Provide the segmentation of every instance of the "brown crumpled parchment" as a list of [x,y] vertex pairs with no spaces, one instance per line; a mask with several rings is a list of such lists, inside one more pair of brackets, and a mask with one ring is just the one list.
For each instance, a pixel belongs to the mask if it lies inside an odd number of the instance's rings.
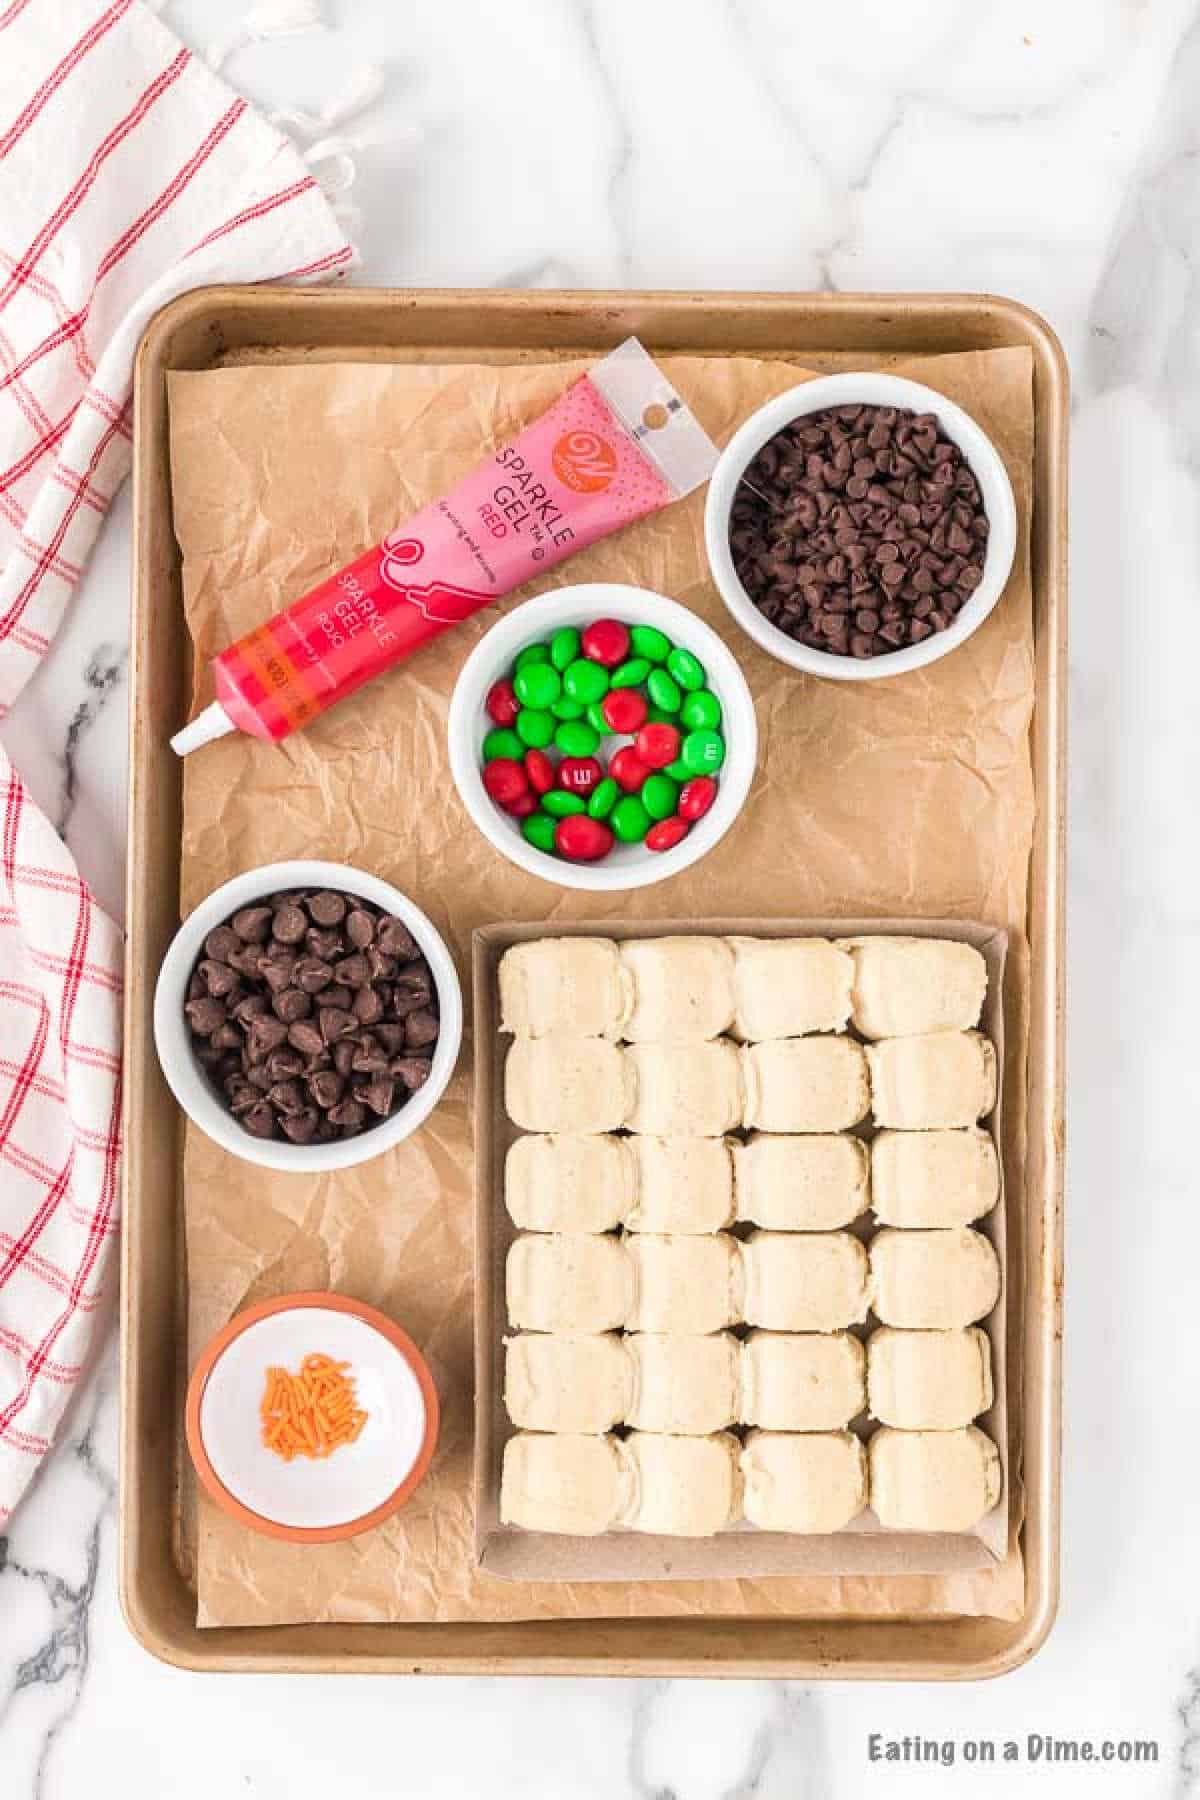
[[[738,654],[755,695],[760,768],[742,819],[695,869],[619,902],[558,889],[510,866],[473,829],[450,780],[443,737],[456,671],[495,614],[471,619],[277,748],[235,735],[204,748],[185,764],[182,905],[186,912],[220,882],[261,862],[313,854],[372,868],[414,897],[446,936],[465,980],[472,928],[489,920],[691,916],[952,916],[990,921],[1010,929],[1007,1183],[1010,1217],[1020,1209],[1028,981],[1024,928],[1034,803],[1028,737],[1034,693],[1028,550],[1033,434],[1031,358],[1026,349],[1000,349],[896,364],[964,404],[998,443],[1016,490],[1020,527],[1016,569],[998,609],[968,643],[935,667],[876,684],[811,681],[767,657],[736,629],[707,578],[702,532],[703,492],[588,549],[528,591],[590,579],[630,581],[679,598],[711,622]],[[424,1129],[387,1156],[330,1177],[287,1177],[232,1158],[189,1127],[185,1155],[190,1364],[216,1328],[253,1300],[301,1288],[333,1288],[377,1305],[403,1323],[428,1355],[443,1403],[443,1434],[431,1475],[401,1513],[366,1537],[324,1547],[292,1546],[254,1535],[199,1497],[195,1550],[199,1624],[712,1614],[1020,1614],[1024,1575],[1016,1544],[1001,1567],[949,1576],[830,1577],[650,1584],[525,1584],[486,1578],[475,1567],[471,1517],[472,1313],[470,1035],[454,1082]],[[544,409],[582,365],[562,362],[512,366],[380,364],[261,365],[170,375],[172,481],[187,617],[197,651],[197,701],[208,697],[203,665],[216,650],[361,551]],[[668,373],[719,443],[760,403],[804,377],[791,363],[669,356]]]

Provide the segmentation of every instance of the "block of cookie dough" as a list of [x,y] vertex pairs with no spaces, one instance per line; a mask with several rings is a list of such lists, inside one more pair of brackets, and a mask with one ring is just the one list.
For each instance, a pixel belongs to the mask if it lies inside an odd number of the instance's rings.
[[565,1234],[529,1234],[518,1237],[510,1247],[506,1261],[506,1295],[509,1323],[518,1330],[575,1334],[599,1333],[623,1327],[632,1304],[633,1274],[624,1241],[612,1236]]
[[865,1407],[865,1353],[860,1341],[847,1333],[788,1333],[760,1330],[752,1331],[741,1347],[741,1422],[773,1431],[802,1432],[843,1430]]
[[724,939],[713,937],[684,935],[621,941],[619,951],[631,1007],[623,1023],[622,1035],[631,1042],[681,1043],[715,1038],[728,1029],[733,1017],[733,955]]
[[704,1236],[638,1234],[628,1236],[623,1242],[633,1270],[633,1296],[628,1321],[630,1331],[684,1335],[703,1335],[725,1329],[741,1319],[741,1245],[725,1233]]
[[519,1434],[508,1440],[503,1453],[500,1501],[501,1522],[525,1530],[583,1536],[597,1535],[610,1529],[629,1505],[632,1486],[630,1470],[618,1440],[600,1435],[562,1434]]
[[627,1139],[607,1134],[567,1134],[519,1136],[509,1148],[505,1162],[505,1205],[518,1229],[546,1232],[606,1233],[622,1223],[634,1205],[636,1191],[636,1167]]
[[734,1222],[732,1152],[728,1141],[720,1137],[652,1136],[635,1134],[624,1140],[635,1172],[635,1199],[625,1219],[628,1230],[661,1233],[699,1234],[715,1232]]
[[749,1042],[812,1034],[844,1031],[850,1015],[853,966],[848,955],[823,938],[728,938],[734,957],[734,1035]]
[[843,1134],[800,1135],[756,1133],[744,1144],[733,1145],[734,1187],[738,1220],[773,1230],[828,1231],[853,1223],[867,1208],[869,1156],[866,1145],[858,1138]]
[[741,1051],[745,1097],[743,1124],[765,1131],[784,1133],[830,1133],[849,1129],[865,1117],[869,1102],[867,1067],[863,1045],[845,1036],[815,1036],[760,1043]]
[[923,1330],[959,1330],[985,1317],[997,1303],[1000,1291],[1000,1270],[994,1247],[982,1234],[966,1226],[947,1230],[907,1230],[884,1228],[875,1235],[870,1246],[872,1308],[882,1323],[902,1329]]
[[868,1402],[871,1415],[885,1425],[908,1430],[951,1430],[965,1426],[992,1405],[993,1391],[990,1345],[986,1334],[976,1325],[951,1331],[877,1329],[867,1341]]
[[633,1396],[633,1363],[626,1350],[626,1340],[615,1333],[579,1336],[532,1333],[505,1339],[505,1406],[514,1425],[524,1430],[563,1433],[604,1433],[625,1421]]
[[971,1223],[991,1210],[999,1199],[1000,1181],[998,1158],[991,1135],[976,1126],[958,1130],[880,1131],[871,1144],[871,1206],[879,1223],[906,1228],[947,1228]]
[[842,1431],[799,1434],[754,1430],[748,1434],[741,1458],[744,1518],[766,1531],[812,1534],[838,1532],[851,1522],[867,1504],[867,1460],[863,1444],[853,1433]]
[[740,1446],[736,1437],[724,1432],[706,1436],[659,1435],[633,1431],[622,1446],[631,1468],[633,1493],[621,1522],[638,1532],[675,1536],[711,1537],[741,1517]]
[[520,1128],[530,1132],[587,1134],[614,1131],[625,1125],[631,1102],[630,1077],[622,1048],[602,1038],[556,1036],[537,1038],[517,1037],[509,1049],[505,1067],[505,1105],[509,1118]]
[[976,1031],[940,1033],[884,1040],[867,1046],[873,1115],[876,1125],[903,1130],[926,1130],[970,1127],[992,1110],[996,1099],[997,1074],[995,1052],[989,1040]]
[[498,974],[501,1020],[499,1029],[520,1036],[615,1036],[624,1022],[630,996],[615,943],[608,938],[548,937],[510,946],[500,959]]
[[625,1049],[632,1097],[627,1123],[634,1132],[668,1136],[720,1136],[740,1125],[742,1114],[742,1085],[738,1051],[728,1040],[720,1039],[686,1045],[634,1044]]
[[840,941],[853,959],[853,1022],[862,1035],[874,1039],[970,1029],[978,1024],[987,987],[987,968],[978,949],[959,941],[897,936],[871,936]]
[[955,1431],[911,1432],[882,1427],[869,1440],[870,1502],[881,1524],[890,1530],[964,1532],[973,1529],[997,1503],[1003,1486],[1000,1459],[995,1443],[974,1425]]
[[742,1244],[745,1323],[782,1332],[837,1332],[866,1319],[868,1307],[868,1258],[862,1242],[845,1232],[796,1234],[757,1231]]
[[625,1422],[641,1431],[682,1435],[701,1435],[725,1429],[739,1420],[739,1343],[726,1332],[702,1336],[673,1336],[643,1333],[630,1334],[624,1341],[633,1367],[633,1397]]

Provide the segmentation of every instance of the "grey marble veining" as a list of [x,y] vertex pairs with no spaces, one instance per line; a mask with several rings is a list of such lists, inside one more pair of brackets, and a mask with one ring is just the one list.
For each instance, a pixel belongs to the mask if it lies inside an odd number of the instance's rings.
[[[1067,345],[1074,371],[1070,1123],[1063,1606],[1049,1645],[1026,1669],[985,1688],[602,1682],[536,1683],[197,1678],[152,1662],[128,1636],[116,1600],[114,1353],[110,1349],[0,1553],[0,1797],[58,1800],[118,1791],[132,1800],[421,1793],[423,1800],[924,1800],[928,1794],[1179,1797],[1200,1793],[1200,1537],[1192,1519],[1194,1295],[1179,1248],[1193,1235],[1195,1184],[1180,1151],[1180,1128],[1200,1100],[1193,1034],[1200,996],[1195,795],[1200,767],[1191,647],[1200,581],[1198,258],[1200,254],[1200,17],[1194,0],[1021,0],[972,6],[922,0],[802,8],[790,0],[527,0],[518,15],[471,0],[364,0],[337,9],[338,33],[247,49],[228,71],[256,100],[309,106],[364,57],[386,65],[389,92],[368,118],[377,143],[361,155],[363,279],[381,283],[983,289],[1012,293],[1044,311]],[[116,507],[55,652],[4,726],[4,742],[112,911],[122,906],[128,496]],[[869,1762],[869,1734],[961,1743],[969,1737],[1138,1737],[1157,1741],[1156,1765],[940,1769]],[[207,36],[239,11],[237,0],[177,0],[175,20]]]

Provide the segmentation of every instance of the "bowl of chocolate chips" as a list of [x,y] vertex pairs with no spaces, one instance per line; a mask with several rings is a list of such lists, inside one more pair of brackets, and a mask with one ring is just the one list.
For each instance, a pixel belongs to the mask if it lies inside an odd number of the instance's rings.
[[248,872],[213,891],[184,921],[166,953],[155,990],[154,1027],[159,1059],[168,1084],[184,1111],[206,1134],[232,1153],[268,1168],[311,1172],[342,1168],[377,1156],[413,1133],[436,1106],[453,1073],[462,1035],[462,998],[455,967],[445,943],[425,914],[393,886],[363,870],[321,861],[289,861]]
[[731,613],[754,640],[774,657],[811,674],[835,680],[879,679],[931,664],[963,643],[996,606],[1011,572],[1016,543],[1016,511],[1011,485],[999,451],[969,414],[934,389],[877,370],[815,378],[776,397],[744,422],[722,454],[709,486],[705,522],[706,547],[714,579]]

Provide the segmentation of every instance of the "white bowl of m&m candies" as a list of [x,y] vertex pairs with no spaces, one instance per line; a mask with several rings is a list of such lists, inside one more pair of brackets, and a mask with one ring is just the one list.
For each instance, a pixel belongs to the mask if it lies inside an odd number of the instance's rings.
[[689,609],[653,592],[617,583],[567,587],[525,603],[501,619],[478,644],[461,670],[452,698],[448,729],[451,768],[462,799],[476,826],[504,856],[535,875],[573,888],[616,891],[655,884],[698,862],[728,830],[744,804],[754,770],[757,740],[753,703],[742,671],[725,643]]

